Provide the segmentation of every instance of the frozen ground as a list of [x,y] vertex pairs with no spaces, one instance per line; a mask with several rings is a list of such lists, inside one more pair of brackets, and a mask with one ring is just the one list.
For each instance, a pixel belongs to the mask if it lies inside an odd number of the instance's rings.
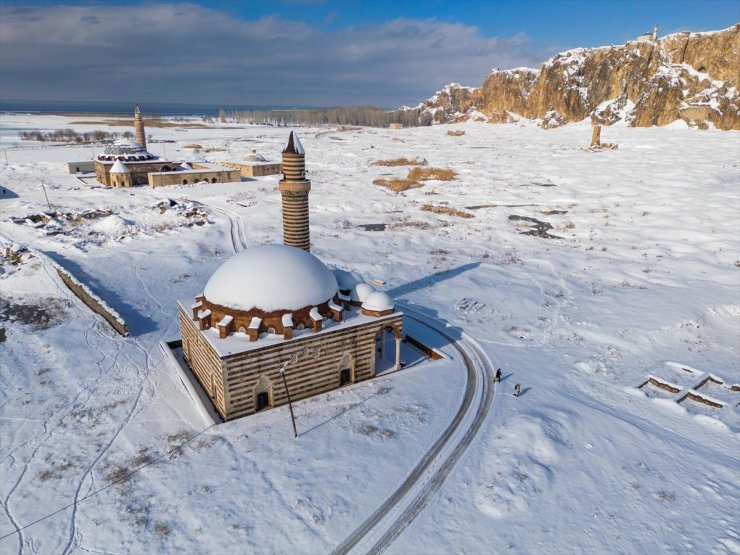
[[[586,152],[591,129],[582,123],[546,132],[529,126],[468,124],[394,131],[374,129],[334,132],[300,129],[309,171],[313,252],[326,262],[357,269],[367,278],[384,280],[386,291],[476,338],[505,375],[483,428],[435,497],[389,548],[391,553],[740,553],[740,442],[740,393],[709,384],[703,392],[726,403],[720,411],[637,389],[651,374],[686,388],[706,371],[728,384],[740,383],[740,135],[710,130],[604,128],[602,140],[619,143],[617,151]],[[0,226],[3,244],[27,244],[41,254],[17,266],[4,261],[0,278],[0,533],[3,552],[326,552],[331,551],[400,484],[454,416],[466,382],[460,359],[449,345],[450,360],[423,364],[297,404],[300,439],[293,441],[287,410],[280,409],[206,430],[156,343],[177,337],[175,301],[201,291],[209,275],[234,249],[229,223],[241,215],[249,243],[280,242],[280,200],[275,176],[234,184],[104,190],[62,173],[62,161],[91,158],[91,148],[19,142],[16,130],[70,127],[67,117],[4,115],[0,118]],[[148,129],[155,139],[149,150],[170,157],[193,159],[192,142],[212,161],[239,160],[253,148],[276,159],[288,136],[287,129],[229,126],[209,129]],[[374,178],[404,177],[407,169],[370,166],[371,161],[401,156],[425,158],[431,166],[454,169],[458,178],[397,194],[372,184]],[[53,275],[46,256],[71,269],[126,319],[133,336],[122,339],[67,291]],[[74,215],[37,226],[12,221],[47,210],[42,179],[55,212]],[[471,219],[420,210],[427,203],[469,211]],[[534,219],[550,225],[549,238],[529,234]],[[515,383],[523,383],[524,394],[517,400],[510,395]],[[73,217],[88,210],[107,211],[97,218]],[[385,231],[365,231],[361,224],[385,224]],[[464,129],[464,137],[447,136],[448,128]],[[116,480],[141,467],[129,480]]]

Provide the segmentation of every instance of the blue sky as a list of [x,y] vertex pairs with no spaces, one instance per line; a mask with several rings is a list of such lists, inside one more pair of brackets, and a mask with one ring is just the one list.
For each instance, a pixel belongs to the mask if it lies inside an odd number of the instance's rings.
[[367,103],[388,107],[419,102],[449,82],[478,86],[493,67],[537,66],[556,52],[575,47],[620,44],[658,25],[659,36],[684,30],[702,31],[726,28],[740,21],[740,0],[566,1],[528,0],[517,1],[309,0],[216,0],[196,2],[100,1],[0,0],[0,99],[125,100],[255,104],[320,105]]

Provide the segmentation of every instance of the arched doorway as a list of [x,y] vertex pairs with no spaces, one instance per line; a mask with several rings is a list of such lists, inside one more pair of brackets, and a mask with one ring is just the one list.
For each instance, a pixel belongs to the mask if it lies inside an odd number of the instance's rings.
[[256,412],[273,407],[273,384],[265,375],[261,375],[254,387],[254,407]]
[[339,387],[342,387],[351,384],[355,382],[355,364],[354,357],[349,352],[345,352],[342,356],[339,365]]
[[377,331],[375,335],[375,340],[373,343],[373,370],[377,372],[379,361],[385,361],[387,356],[386,349],[386,340],[390,332],[391,337],[395,340],[395,361],[392,366],[395,370],[401,369],[400,358],[400,353],[402,332],[399,326],[395,325],[385,325]]

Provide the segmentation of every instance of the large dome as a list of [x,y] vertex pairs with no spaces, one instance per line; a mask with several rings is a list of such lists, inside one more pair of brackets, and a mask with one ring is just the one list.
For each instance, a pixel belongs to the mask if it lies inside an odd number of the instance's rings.
[[284,245],[259,245],[247,249],[236,254],[219,267],[209,280],[204,290],[204,297],[207,302],[240,311],[260,310],[265,312],[284,311],[296,311],[302,308],[316,306],[333,298],[338,290],[337,281],[333,274],[317,257],[304,250]]
[[125,162],[155,160],[159,157],[150,153],[143,147],[134,141],[126,139],[119,139],[105,148],[103,153],[97,157],[99,161],[110,161],[119,160]]

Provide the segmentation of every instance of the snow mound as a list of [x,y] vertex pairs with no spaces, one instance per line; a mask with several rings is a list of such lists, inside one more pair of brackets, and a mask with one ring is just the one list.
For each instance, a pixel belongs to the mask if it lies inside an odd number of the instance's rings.
[[234,309],[247,311],[256,308],[269,312],[278,310],[295,311],[308,306],[315,306],[332,299],[338,290],[338,285],[333,273],[316,257],[307,251],[284,245],[259,245],[237,253],[216,270],[205,286],[204,295],[209,302]]
[[506,425],[498,428],[499,439],[489,447],[484,467],[481,471],[481,481],[475,492],[475,504],[482,513],[494,519],[503,519],[515,514],[526,512],[540,494],[551,489],[551,482],[555,479],[557,466],[561,458],[561,452],[566,447],[563,440],[563,426],[560,421],[540,416],[523,415],[514,418]]
[[118,237],[130,233],[134,226],[133,222],[118,215],[113,214],[99,220],[92,225],[91,229],[97,232],[110,237]]

